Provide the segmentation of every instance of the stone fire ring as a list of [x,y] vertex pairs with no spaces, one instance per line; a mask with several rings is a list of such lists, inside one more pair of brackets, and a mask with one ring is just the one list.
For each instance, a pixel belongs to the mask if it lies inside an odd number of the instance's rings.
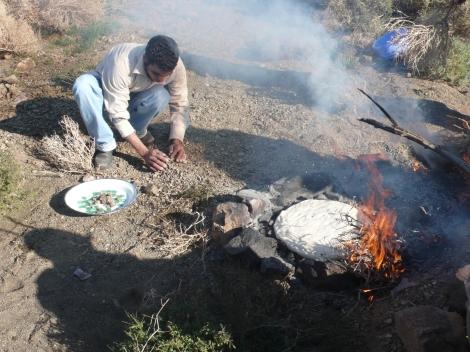
[[345,203],[329,200],[305,200],[282,211],[276,220],[274,226],[274,230],[277,238],[281,241],[292,251],[303,257],[319,261],[338,260],[344,253],[341,247],[341,242],[347,240],[354,238],[354,231],[355,227],[351,225],[358,220],[358,209]]

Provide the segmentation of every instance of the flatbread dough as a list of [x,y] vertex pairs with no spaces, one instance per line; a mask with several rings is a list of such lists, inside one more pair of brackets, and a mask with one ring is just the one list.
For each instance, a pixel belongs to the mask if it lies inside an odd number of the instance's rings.
[[356,228],[351,224],[351,220],[356,223],[358,216],[358,209],[345,203],[329,200],[305,200],[281,212],[274,225],[276,237],[281,241],[292,251],[303,257],[320,261],[334,260],[340,258],[344,253],[341,247],[341,241],[352,239],[354,236],[353,230]]

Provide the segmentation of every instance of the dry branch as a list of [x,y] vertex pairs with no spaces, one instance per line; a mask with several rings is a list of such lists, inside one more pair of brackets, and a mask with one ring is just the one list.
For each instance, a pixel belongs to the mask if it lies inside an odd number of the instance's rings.
[[[362,118],[358,121],[364,122],[371,125],[375,127],[386,131],[393,134],[403,137],[416,143],[422,146],[427,149],[431,150],[443,157],[462,170],[470,175],[470,166],[462,159],[446,150],[441,146],[435,144],[418,135],[399,126],[395,123],[393,126],[389,126],[382,123],[378,121],[371,119]],[[360,90],[364,94],[388,117],[390,116],[382,106],[367,94]],[[395,121],[392,117],[391,121]]]
[[376,105],[381,111],[389,120],[392,124],[394,126],[398,126],[398,124],[394,118],[379,104],[369,95],[364,91],[361,89],[357,89]]
[[359,121],[367,123],[375,127],[386,131],[393,134],[403,137],[423,146],[425,148],[433,151],[448,160],[456,166],[470,175],[470,165],[468,165],[461,159],[455,155],[447,151],[440,146],[432,143],[428,141],[422,137],[414,133],[404,129],[398,126],[388,126],[382,123],[372,119],[359,119]]

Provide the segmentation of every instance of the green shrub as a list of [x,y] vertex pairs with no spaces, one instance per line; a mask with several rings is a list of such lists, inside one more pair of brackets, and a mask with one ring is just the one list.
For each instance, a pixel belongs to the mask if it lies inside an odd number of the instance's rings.
[[108,22],[97,22],[84,27],[76,28],[70,31],[70,34],[77,37],[79,41],[77,48],[80,51],[85,51],[93,47],[96,41],[101,37],[109,34],[116,30],[117,26],[116,23]]
[[66,32],[66,33],[52,40],[52,43],[58,46],[62,46],[68,48],[71,54],[82,52],[92,49],[97,41],[102,37],[110,34],[117,30],[118,26],[115,22],[96,22],[87,26],[81,27],[74,27]]
[[17,190],[18,185],[19,181],[19,169],[18,167],[10,156],[0,151],[0,211],[4,210],[10,206],[13,199]]
[[215,329],[208,324],[205,325],[201,328],[185,331],[172,322],[168,322],[160,321],[160,330],[155,333],[155,317],[144,317],[140,318],[130,314],[130,322],[128,327],[125,332],[127,338],[124,342],[117,344],[110,349],[115,352],[146,352],[150,351],[167,352],[216,352],[231,351],[235,349],[230,334],[226,331],[222,325],[219,329]]
[[441,70],[441,76],[446,80],[456,85],[470,87],[470,43],[457,39],[452,40],[452,46],[447,60],[447,64],[445,68]]

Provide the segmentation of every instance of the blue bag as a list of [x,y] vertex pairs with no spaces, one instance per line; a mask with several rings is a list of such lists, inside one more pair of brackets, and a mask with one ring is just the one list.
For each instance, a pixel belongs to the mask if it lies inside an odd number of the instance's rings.
[[381,57],[386,60],[396,60],[404,53],[406,49],[402,46],[393,43],[393,39],[398,36],[403,36],[407,34],[407,28],[399,28],[399,29],[392,31],[386,33],[375,40],[372,47],[377,54]]

